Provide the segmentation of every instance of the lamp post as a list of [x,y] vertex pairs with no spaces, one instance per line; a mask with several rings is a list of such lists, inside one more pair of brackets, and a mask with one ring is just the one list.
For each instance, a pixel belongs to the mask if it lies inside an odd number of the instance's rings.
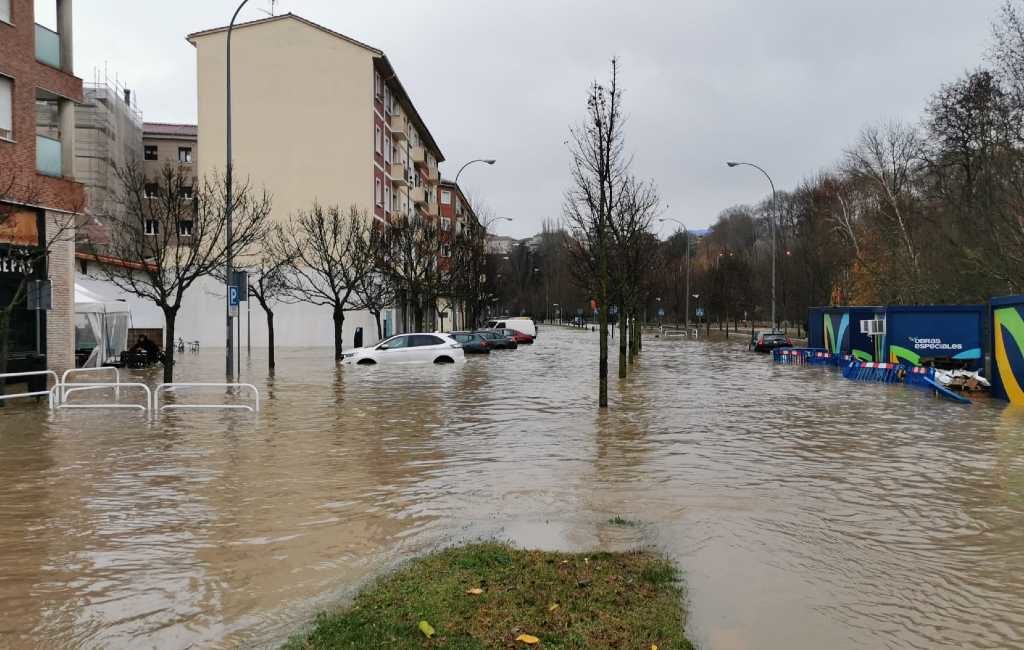
[[772,211],[773,215],[769,217],[771,245],[771,314],[772,330],[777,329],[776,311],[776,220],[778,216],[776,190],[773,182],[769,174],[762,168],[754,163],[730,161],[726,163],[728,167],[733,168],[739,166],[747,166],[752,167],[760,171],[767,179],[771,187],[772,193]]
[[233,335],[231,305],[231,288],[233,280],[233,237],[232,228],[233,194],[232,188],[233,174],[232,149],[232,100],[231,77],[231,38],[234,25],[240,12],[249,0],[243,0],[234,13],[228,28],[226,40],[226,174],[225,182],[226,188],[225,204],[226,256],[226,374],[229,379],[234,377],[233,349],[234,345]]
[[470,165],[476,163],[484,163],[490,165],[494,165],[497,161],[493,159],[475,159],[466,163],[460,168],[455,177],[454,182],[457,186],[458,180],[463,170]]
[[660,222],[672,221],[680,225],[684,228],[684,232],[686,239],[686,271],[685,282],[686,286],[685,311],[685,326],[688,331],[689,327],[689,321],[690,311],[689,307],[690,289],[690,238],[687,226],[677,219],[671,218],[659,218]]

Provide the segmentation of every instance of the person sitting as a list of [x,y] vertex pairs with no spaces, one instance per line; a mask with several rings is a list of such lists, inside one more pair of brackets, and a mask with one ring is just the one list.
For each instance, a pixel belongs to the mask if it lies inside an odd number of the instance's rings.
[[144,353],[149,363],[154,363],[158,361],[163,362],[164,357],[160,350],[159,346],[150,339],[144,334],[139,336],[138,341],[129,351],[135,354]]

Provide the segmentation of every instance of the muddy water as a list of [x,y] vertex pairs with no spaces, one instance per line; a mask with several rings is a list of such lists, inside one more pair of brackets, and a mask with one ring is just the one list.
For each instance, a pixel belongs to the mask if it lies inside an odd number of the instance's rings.
[[[276,378],[267,379],[258,354],[243,375],[261,387],[266,403],[262,415],[198,413],[168,415],[152,426],[132,413],[66,412],[52,417],[27,405],[0,413],[0,647],[220,647],[272,645],[308,623],[313,612],[343,598],[362,582],[414,554],[451,542],[492,536],[530,547],[577,549],[655,546],[678,561],[688,577],[691,636],[706,648],[1019,647],[1024,645],[1024,415],[989,403],[966,408],[934,401],[917,391],[848,382],[822,369],[778,368],[731,345],[651,341],[635,376],[612,388],[613,409],[602,417],[592,408],[596,334],[546,330],[537,345],[452,368],[388,369],[336,368],[322,350],[282,350]],[[181,360],[179,379],[218,381],[223,359],[214,351]],[[641,523],[632,529],[607,523],[616,514]]]

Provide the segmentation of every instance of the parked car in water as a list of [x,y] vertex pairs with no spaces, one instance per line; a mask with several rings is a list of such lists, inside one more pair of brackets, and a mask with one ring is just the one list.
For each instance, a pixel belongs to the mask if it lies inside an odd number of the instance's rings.
[[749,350],[761,353],[769,353],[778,348],[788,347],[792,347],[792,339],[780,331],[754,331],[748,346]]
[[450,336],[461,344],[465,354],[489,354],[493,346],[490,340],[478,333],[463,331],[450,332]]
[[504,318],[492,319],[487,322],[486,329],[512,329],[534,338],[537,336],[537,329],[536,325],[532,319],[527,317],[506,317]]
[[343,363],[353,365],[397,364],[413,363],[433,363],[440,364],[465,362],[465,354],[461,343],[446,334],[434,333],[407,333],[392,337],[374,346],[359,348],[343,354]]
[[494,331],[501,333],[515,341],[518,344],[532,344],[534,341],[534,337],[510,327],[504,328],[496,328]]
[[515,349],[519,346],[515,340],[497,330],[478,330],[474,333],[480,335],[489,341],[492,345],[492,349]]

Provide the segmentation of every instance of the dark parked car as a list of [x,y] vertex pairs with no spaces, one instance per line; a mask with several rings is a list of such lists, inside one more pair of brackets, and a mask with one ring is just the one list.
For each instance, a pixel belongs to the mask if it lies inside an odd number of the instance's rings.
[[480,334],[471,332],[453,332],[449,335],[462,345],[465,354],[489,354],[493,346],[491,342]]
[[792,340],[788,336],[781,332],[775,331],[761,331],[753,333],[748,349],[760,353],[769,353],[778,348],[788,347],[792,347]]
[[492,349],[515,349],[519,346],[516,341],[497,330],[479,330],[474,333],[482,336],[492,344]]

